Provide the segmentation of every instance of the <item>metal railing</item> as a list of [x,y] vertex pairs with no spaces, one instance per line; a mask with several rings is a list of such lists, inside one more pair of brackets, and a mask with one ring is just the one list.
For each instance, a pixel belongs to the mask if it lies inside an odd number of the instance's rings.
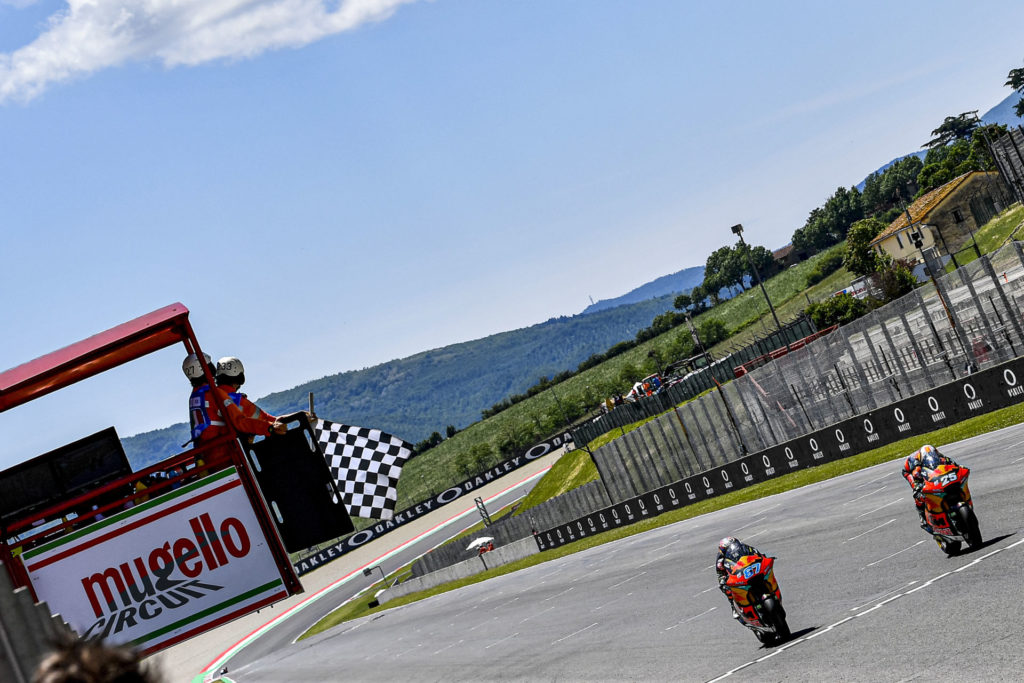
[[[596,450],[594,456],[613,500],[621,500],[737,458],[930,389],[980,369],[1024,354],[1024,251],[1016,241],[924,286],[809,344],[752,371],[695,400],[679,406],[670,393],[649,407],[658,418]],[[633,416],[616,416],[618,408],[603,418],[621,422]]]

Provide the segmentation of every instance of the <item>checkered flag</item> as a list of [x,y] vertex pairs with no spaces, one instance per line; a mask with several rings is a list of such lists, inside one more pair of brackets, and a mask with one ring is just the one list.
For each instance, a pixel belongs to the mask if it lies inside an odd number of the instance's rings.
[[326,461],[336,481],[350,515],[357,517],[386,520],[393,518],[397,497],[397,485],[402,465],[412,455],[413,445],[399,438],[375,429],[369,429],[318,419],[314,427],[314,431],[324,453]]

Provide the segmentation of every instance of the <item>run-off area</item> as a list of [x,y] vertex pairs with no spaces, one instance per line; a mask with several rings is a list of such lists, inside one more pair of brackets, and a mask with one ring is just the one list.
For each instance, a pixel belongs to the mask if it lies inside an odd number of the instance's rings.
[[[979,681],[1021,671],[1024,659],[1014,628],[1024,574],[1024,473],[1016,461],[1024,455],[1024,425],[945,447],[941,450],[972,469],[970,484],[986,545],[950,559],[919,528],[908,485],[901,479],[897,461],[659,529],[338,627],[231,673],[243,681],[332,680],[341,675],[353,680],[715,680],[806,680],[901,681],[923,674]],[[732,619],[711,567],[718,539],[732,533],[778,559],[777,570],[793,638],[784,646],[766,648]]]

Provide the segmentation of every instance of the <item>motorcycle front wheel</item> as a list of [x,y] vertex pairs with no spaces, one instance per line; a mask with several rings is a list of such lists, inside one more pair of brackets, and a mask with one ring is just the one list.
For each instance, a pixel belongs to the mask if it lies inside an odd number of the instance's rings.
[[779,603],[772,597],[766,597],[763,601],[762,608],[766,616],[765,621],[770,624],[775,628],[775,642],[780,642],[784,641],[790,637],[790,630],[787,623],[784,611]]
[[976,516],[970,506],[966,504],[962,504],[958,509],[958,513],[966,535],[968,544],[973,548],[980,546],[982,542],[982,538],[978,521]]

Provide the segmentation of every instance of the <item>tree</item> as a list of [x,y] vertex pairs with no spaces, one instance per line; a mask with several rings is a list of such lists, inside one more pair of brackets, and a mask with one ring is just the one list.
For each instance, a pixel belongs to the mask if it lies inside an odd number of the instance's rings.
[[[1024,68],[1011,69],[1008,75],[1008,79],[1004,85],[1011,87],[1015,91],[1024,95]],[[1024,117],[1024,97],[1023,97],[1015,104],[1015,112],[1018,117]]]
[[912,271],[912,264],[904,259],[890,261],[885,268],[880,270],[877,283],[883,293],[885,303],[891,301],[912,291],[917,284],[917,280]]
[[728,288],[740,279],[740,274],[736,272],[736,261],[733,257],[733,248],[729,246],[724,246],[717,249],[708,256],[705,266],[703,285],[702,289],[716,306],[719,302],[719,291],[723,288]]
[[895,207],[902,209],[919,190],[917,179],[925,163],[915,153],[897,161],[880,173],[873,173],[866,179],[861,198],[864,216],[883,216]]
[[793,245],[800,251],[816,252],[831,246],[843,240],[851,224],[865,216],[860,193],[855,187],[849,189],[841,187],[822,206],[812,210],[804,226],[793,234]]
[[923,167],[918,177],[918,197],[940,186],[969,171],[990,171],[996,169],[995,161],[990,154],[986,138],[995,139],[1007,132],[1007,127],[1003,125],[993,124],[975,128],[970,138],[958,140],[948,145],[931,149],[926,155]]
[[673,305],[675,309],[684,311],[690,307],[694,303],[689,294],[685,293],[681,293],[675,299]]
[[970,139],[975,128],[979,125],[976,110],[962,113],[957,116],[947,116],[939,126],[931,132],[933,138],[922,146],[931,149],[945,146],[953,142]]
[[692,315],[697,315],[709,308],[708,297],[701,283],[692,289],[690,294],[694,305],[691,311]]
[[847,236],[846,250],[842,264],[852,273],[862,276],[875,272],[885,265],[885,259],[868,245],[887,225],[876,218],[867,218],[856,222],[851,227]]
[[698,328],[699,338],[706,349],[729,337],[728,327],[721,320],[714,318],[710,318],[701,322]]
[[818,329],[824,329],[836,324],[843,325],[853,321],[867,313],[869,308],[866,302],[847,293],[843,293],[830,297],[824,301],[811,304],[806,311]]
[[446,426],[446,437],[449,438],[453,437],[458,431],[454,425],[450,424]]
[[[778,269],[778,265],[771,251],[761,245],[748,247],[749,257],[763,279],[767,279],[776,273]],[[746,269],[751,278],[751,283],[753,283],[753,273],[749,271],[749,265]]]

